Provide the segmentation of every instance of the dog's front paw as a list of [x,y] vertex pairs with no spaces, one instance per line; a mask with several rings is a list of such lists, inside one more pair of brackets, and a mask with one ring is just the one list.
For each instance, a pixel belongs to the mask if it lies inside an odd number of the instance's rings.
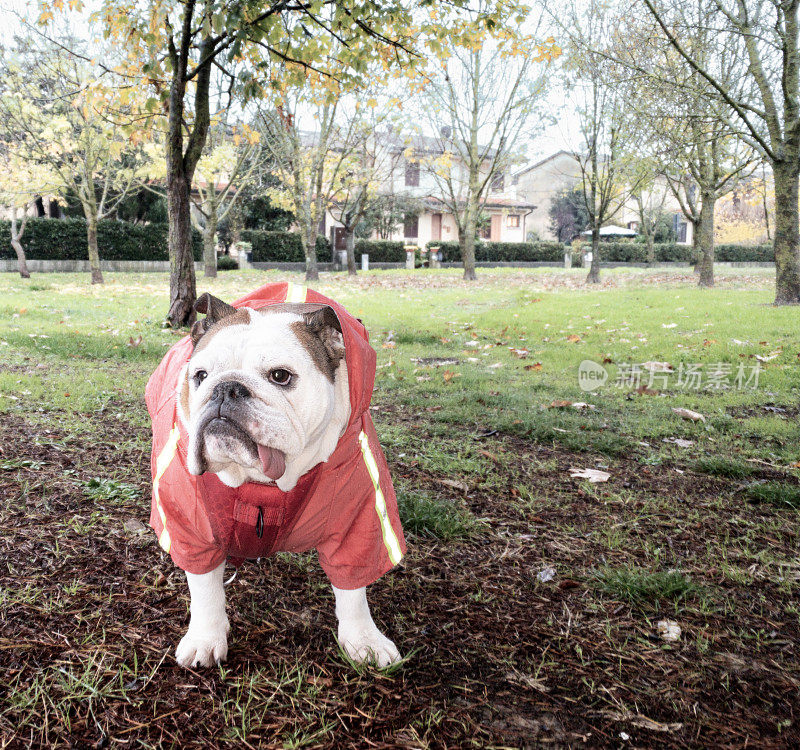
[[374,625],[366,626],[341,624],[339,628],[339,643],[346,654],[355,661],[361,663],[372,663],[379,668],[386,667],[400,660],[400,654],[394,643],[383,635]]
[[228,629],[227,624],[224,628],[213,629],[195,630],[190,629],[182,639],[176,650],[176,658],[179,664],[185,667],[204,666],[211,666],[226,660],[228,651],[227,636]]

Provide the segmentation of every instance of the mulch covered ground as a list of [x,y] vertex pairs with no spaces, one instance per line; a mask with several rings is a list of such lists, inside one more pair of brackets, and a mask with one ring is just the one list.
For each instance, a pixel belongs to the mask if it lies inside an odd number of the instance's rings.
[[[188,622],[188,595],[183,576],[160,551],[151,532],[130,521],[146,522],[149,511],[149,456],[140,449],[118,450],[132,430],[110,412],[105,419],[88,415],[98,438],[90,443],[64,442],[55,415],[46,428],[6,413],[0,423],[0,645],[0,747],[428,747],[540,747],[611,746],[652,747],[796,747],[800,742],[800,631],[796,603],[769,560],[797,561],[797,524],[790,520],[759,533],[777,510],[749,503],[736,493],[735,482],[621,459],[609,461],[619,493],[605,494],[569,478],[570,466],[588,466],[586,457],[518,440],[495,438],[486,450],[497,457],[495,482],[487,489],[479,478],[462,492],[421,471],[410,457],[392,467],[394,474],[426,491],[463,503],[483,523],[472,539],[448,542],[411,537],[405,563],[369,590],[375,619],[411,659],[391,675],[351,669],[337,652],[332,594],[313,556],[282,557],[244,566],[227,590],[233,639],[226,668],[188,671],[174,663],[174,648]],[[633,605],[597,591],[590,572],[602,565],[651,565],[641,550],[659,548],[664,568],[678,568],[706,590],[706,596],[679,603]],[[89,499],[82,483],[103,474],[104,467],[139,488],[139,498]],[[680,622],[682,640],[669,645],[658,636],[656,621],[666,617]],[[519,486],[532,487],[538,499],[526,505],[517,495]],[[549,565],[557,569],[554,579],[541,583],[536,575]],[[730,575],[729,567],[751,571],[741,581]],[[796,567],[781,567],[782,577],[799,575]],[[714,565],[717,548],[730,556]],[[33,464],[14,467],[21,456]],[[481,439],[465,431],[464,441]]]

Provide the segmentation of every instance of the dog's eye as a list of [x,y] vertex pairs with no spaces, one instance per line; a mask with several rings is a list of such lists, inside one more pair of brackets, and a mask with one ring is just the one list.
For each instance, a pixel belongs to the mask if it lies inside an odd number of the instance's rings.
[[199,370],[193,375],[196,385],[200,385],[201,382],[207,378],[207,372],[204,370]]
[[281,368],[277,368],[269,372],[268,377],[269,381],[275,384],[283,386],[289,385],[293,376],[289,371]]

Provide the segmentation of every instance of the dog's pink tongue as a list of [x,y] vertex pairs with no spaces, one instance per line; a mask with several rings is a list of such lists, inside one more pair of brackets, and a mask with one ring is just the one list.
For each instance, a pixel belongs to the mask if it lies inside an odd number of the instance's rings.
[[262,467],[263,473],[271,479],[276,480],[284,474],[285,470],[285,455],[279,450],[266,446],[258,445],[258,452]]

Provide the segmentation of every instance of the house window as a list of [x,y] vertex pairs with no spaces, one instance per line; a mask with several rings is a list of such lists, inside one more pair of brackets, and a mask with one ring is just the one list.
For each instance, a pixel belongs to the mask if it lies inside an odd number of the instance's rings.
[[500,172],[493,179],[491,185],[491,190],[498,191],[502,191],[504,188],[505,177],[504,173]]
[[407,161],[405,167],[405,186],[410,187],[415,187],[419,186],[420,172],[420,166],[419,162]]
[[404,238],[418,238],[418,216],[408,214],[405,216],[403,229],[404,233]]
[[677,228],[677,243],[686,243],[687,239],[687,222],[679,222]]
[[520,215],[516,214],[509,214],[507,217],[507,227],[512,228],[520,228]]
[[478,226],[478,236],[484,239],[491,239],[491,226],[490,222],[486,222],[483,224]]

